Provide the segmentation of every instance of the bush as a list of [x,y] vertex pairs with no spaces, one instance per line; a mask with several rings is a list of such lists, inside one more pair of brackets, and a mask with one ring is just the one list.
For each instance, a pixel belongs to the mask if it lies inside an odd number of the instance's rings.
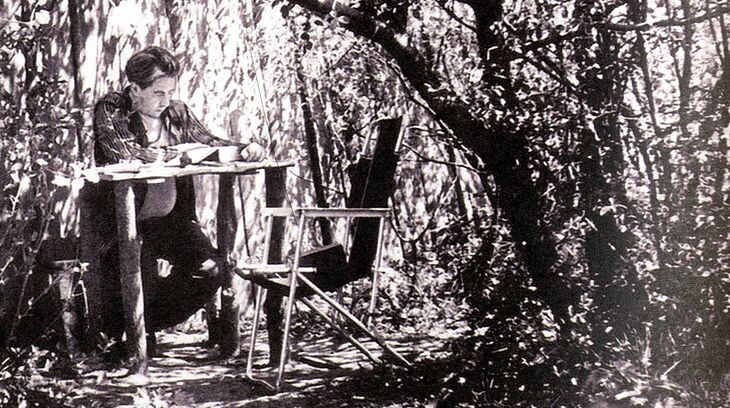
[[[54,232],[56,203],[66,198],[67,189],[58,185],[59,181],[68,180],[64,175],[69,172],[74,158],[75,133],[79,126],[78,113],[64,103],[65,82],[45,70],[53,67],[34,67],[38,54],[48,53],[49,25],[13,23],[4,23],[0,36],[0,70],[7,79],[0,89],[0,157],[0,185],[3,189],[0,195],[0,328],[0,400],[0,406],[63,406],[59,398],[59,389],[41,389],[35,385],[35,377],[40,372],[58,374],[57,368],[66,365],[56,351],[43,351],[35,347],[9,348],[11,344],[38,341],[43,333],[37,328],[31,331],[33,339],[18,339],[18,324],[48,291],[48,279],[37,269],[37,257],[42,241]],[[12,61],[24,61],[26,66],[18,67]]]

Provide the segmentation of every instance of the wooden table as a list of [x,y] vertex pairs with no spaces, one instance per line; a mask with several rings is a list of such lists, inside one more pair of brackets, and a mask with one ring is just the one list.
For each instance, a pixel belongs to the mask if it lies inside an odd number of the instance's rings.
[[[119,248],[120,273],[128,353],[139,374],[146,374],[148,358],[140,261],[141,246],[137,235],[134,182],[153,182],[164,178],[211,174],[219,175],[219,200],[216,214],[218,251],[222,259],[228,259],[234,246],[236,227],[233,187],[236,175],[253,175],[265,171],[266,206],[282,206],[285,198],[286,169],[294,164],[290,162],[281,163],[266,161],[262,162],[236,162],[226,163],[206,162],[182,167],[168,166],[161,164],[117,164],[85,170],[84,177],[87,181],[96,182],[100,180],[113,182],[114,187]],[[224,353],[235,354],[239,346],[238,333],[238,303],[235,299],[235,291],[231,285],[234,273],[229,262],[221,266],[225,277],[222,290],[223,295],[221,317],[221,346]],[[99,302],[104,301],[97,296],[100,285],[98,252],[92,250],[94,237],[83,227],[84,207],[82,203],[82,256],[89,264],[86,274],[90,275],[89,294],[89,334],[93,337],[99,336]],[[281,256],[281,231],[276,238],[279,247],[269,258]]]

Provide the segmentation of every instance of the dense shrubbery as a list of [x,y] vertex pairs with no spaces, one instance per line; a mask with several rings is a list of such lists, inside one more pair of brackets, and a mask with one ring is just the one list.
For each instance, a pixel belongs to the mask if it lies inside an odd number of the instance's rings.
[[[46,370],[64,360],[54,353],[33,348],[7,348],[13,344],[39,343],[50,327],[31,327],[19,332],[19,323],[51,288],[49,283],[50,276],[41,276],[41,271],[34,270],[42,240],[59,232],[57,210],[67,195],[68,189],[57,184],[70,170],[70,164],[74,159],[75,133],[78,123],[65,102],[66,83],[44,69],[24,71],[25,75],[18,75],[13,61],[18,59],[33,60],[49,46],[48,37],[51,26],[32,22],[4,23],[0,35],[0,69],[5,77],[19,79],[3,83],[0,91],[0,178],[0,309],[0,406],[60,406],[58,390],[41,389],[38,382],[31,379],[39,369]],[[52,341],[45,346],[55,347]],[[44,316],[52,321],[55,316]]]
[[[172,43],[191,75],[181,78],[191,87],[187,96],[202,118],[269,137],[281,158],[301,156],[299,102],[292,65],[308,90],[320,143],[324,181],[332,192],[345,190],[345,164],[355,159],[349,148],[363,141],[374,119],[403,115],[405,145],[394,202],[402,254],[383,279],[377,321],[408,335],[438,325],[457,334],[448,359],[422,361],[413,372],[378,370],[394,395],[413,392],[423,399],[470,405],[720,406],[727,403],[730,356],[728,165],[729,71],[722,4],[713,1],[621,2],[498,2],[484,8],[469,1],[337,1],[338,12],[317,16],[291,4],[317,5],[317,1],[278,1],[266,2],[192,2],[187,9],[164,1],[165,16],[154,29],[136,21],[125,24],[99,16],[137,12],[158,19],[160,10],[131,10],[130,2],[102,6],[80,32],[107,42],[97,61],[88,49],[86,65],[104,65],[95,78],[84,78],[100,94],[115,78],[120,59],[145,41]],[[0,336],[12,337],[18,320],[35,300],[28,290],[41,238],[53,230],[55,211],[66,190],[53,184],[75,159],[81,123],[59,71],[73,65],[55,48],[66,40],[47,19],[61,22],[57,1],[34,8],[24,1],[15,22],[0,22],[0,119]],[[9,376],[53,357],[36,351],[5,352],[0,368],[0,401],[37,398],[26,376]],[[305,164],[289,192],[303,203],[311,203]],[[360,283],[347,294],[359,316],[367,309],[368,284]],[[451,165],[472,167],[468,175],[427,161],[447,157]],[[480,184],[466,193],[458,183]],[[283,3],[284,20],[274,18]]]
[[[557,322],[549,308],[535,296],[531,281],[515,260],[509,231],[491,217],[454,223],[438,244],[438,260],[449,280],[460,282],[459,290],[439,292],[451,300],[465,299],[470,307],[465,315],[471,329],[452,344],[454,369],[444,371],[444,406],[457,403],[475,406],[547,406],[725,406],[727,399],[727,381],[712,377],[712,369],[721,363],[722,355],[710,360],[701,350],[726,341],[726,331],[719,330],[716,312],[693,299],[694,293],[712,291],[706,280],[685,279],[675,287],[657,286],[658,280],[648,279],[647,289],[654,292],[654,299],[641,316],[641,321],[607,343],[599,343],[594,337],[605,338],[604,327],[594,325],[589,315],[596,312],[590,307],[595,288],[587,282],[579,286],[587,305],[584,309],[576,308],[571,322]],[[638,245],[630,251],[637,260],[650,255]],[[698,329],[705,319],[710,319],[714,324]],[[680,311],[694,310],[689,316]],[[569,331],[560,330],[565,325],[570,327]]]

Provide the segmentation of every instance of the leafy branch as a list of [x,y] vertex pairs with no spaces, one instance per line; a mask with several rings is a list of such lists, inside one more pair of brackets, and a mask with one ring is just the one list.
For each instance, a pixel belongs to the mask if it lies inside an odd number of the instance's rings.
[[483,157],[497,157],[499,149],[496,145],[499,131],[486,129],[481,120],[470,115],[469,105],[451,90],[445,87],[439,75],[428,66],[423,56],[415,49],[402,42],[393,30],[368,15],[346,5],[332,0],[290,0],[294,3],[322,16],[332,15],[349,31],[368,39],[382,47],[395,61],[403,75],[417,91],[435,113],[439,117],[452,129],[460,129],[459,136],[465,145]]
[[448,0],[439,0],[438,3],[441,9],[445,12],[452,18],[460,24],[471,31],[476,33],[477,29],[476,26],[467,22],[461,17],[457,15],[453,8],[449,8],[446,4]]
[[642,23],[634,24],[625,24],[608,22],[603,24],[606,28],[616,31],[628,32],[631,31],[644,31],[659,27],[681,27],[704,22],[730,13],[730,6],[724,6],[708,12],[702,15],[695,16],[677,20],[678,19],[670,19],[655,21],[646,21]]
[[484,172],[479,170],[475,168],[461,163],[442,160],[437,159],[428,157],[422,154],[412,147],[405,143],[404,142],[403,147],[415,154],[419,158],[424,161],[427,162],[449,166],[457,167],[466,169],[477,174],[484,174]]

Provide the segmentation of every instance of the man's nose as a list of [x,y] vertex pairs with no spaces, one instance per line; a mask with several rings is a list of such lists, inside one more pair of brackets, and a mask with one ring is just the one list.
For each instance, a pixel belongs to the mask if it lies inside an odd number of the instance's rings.
[[169,96],[163,96],[160,100],[160,102],[159,106],[163,108],[167,108],[170,104],[171,97]]

